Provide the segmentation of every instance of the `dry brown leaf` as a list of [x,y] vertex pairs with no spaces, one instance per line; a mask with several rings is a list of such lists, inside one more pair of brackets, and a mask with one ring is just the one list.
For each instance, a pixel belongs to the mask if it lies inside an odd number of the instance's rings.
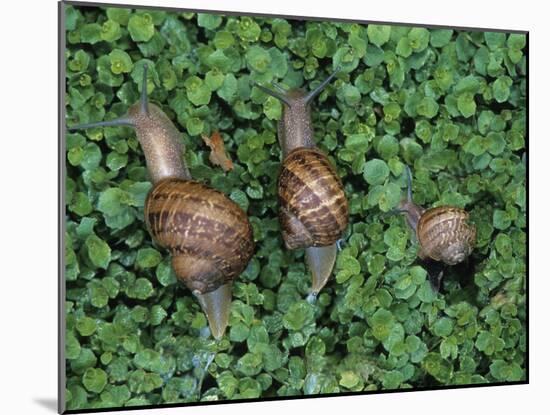
[[202,134],[202,138],[206,144],[210,147],[211,151],[209,159],[212,164],[221,166],[224,171],[226,172],[233,169],[233,165],[232,160],[228,158],[224,147],[224,143],[220,133],[218,131],[214,131],[210,137]]

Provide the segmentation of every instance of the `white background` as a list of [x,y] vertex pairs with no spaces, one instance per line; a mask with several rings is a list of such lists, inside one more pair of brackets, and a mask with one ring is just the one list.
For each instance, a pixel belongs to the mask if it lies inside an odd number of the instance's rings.
[[[1,236],[0,333],[0,408],[1,413],[54,414],[56,405],[57,375],[57,37],[57,3],[53,0],[11,1],[2,4],[0,16],[0,99],[0,171],[2,195],[0,199]],[[544,2],[460,0],[448,1],[391,0],[381,1],[339,1],[333,2],[282,0],[264,2],[249,0],[202,1],[127,0],[137,4],[295,15],[525,30],[530,30],[530,231],[530,385],[314,399],[126,412],[136,414],[211,414],[223,412],[227,414],[279,413],[285,411],[305,414],[346,411],[370,414],[396,413],[402,411],[407,414],[513,414],[548,406],[549,305],[548,245],[548,198],[549,118],[550,44],[548,11],[543,9]]]

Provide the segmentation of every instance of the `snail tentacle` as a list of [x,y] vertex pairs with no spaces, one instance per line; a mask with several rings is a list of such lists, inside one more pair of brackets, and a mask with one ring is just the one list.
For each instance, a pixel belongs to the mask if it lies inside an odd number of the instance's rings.
[[287,98],[287,96],[282,93],[277,92],[270,89],[254,81],[254,85],[265,93],[277,99],[289,107],[293,106],[292,105],[291,101]]
[[339,72],[340,68],[338,68],[330,74],[325,80],[321,82],[321,84],[307,94],[304,98],[304,103],[309,104],[315,97],[321,93],[321,92],[331,81]]
[[90,128],[101,127],[124,126],[136,127],[134,120],[128,117],[122,117],[111,120],[91,123],[81,124],[69,127],[68,128],[69,131],[81,130]]
[[143,114],[147,114],[149,113],[148,108],[148,104],[147,83],[147,79],[148,65],[144,63],[143,68],[142,90],[141,92],[140,105],[141,113]]

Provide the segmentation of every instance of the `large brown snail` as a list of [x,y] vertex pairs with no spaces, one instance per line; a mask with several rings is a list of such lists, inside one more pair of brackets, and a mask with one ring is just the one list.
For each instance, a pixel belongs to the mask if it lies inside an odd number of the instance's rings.
[[144,209],[146,226],[154,240],[160,245],[167,248],[172,253],[172,264],[176,274],[195,295],[207,317],[212,335],[217,339],[222,337],[227,326],[232,298],[232,281],[243,271],[252,255],[254,247],[252,229],[245,212],[234,202],[220,192],[193,180],[182,158],[184,148],[179,131],[159,107],[147,101],[147,66],[144,65],[141,101],[130,107],[126,115],[114,120],[73,126],[70,130],[107,126],[130,126],[136,129],[136,135],[144,153],[148,170],[153,186],[146,199]]
[[[414,203],[412,197],[412,176],[409,166],[406,170],[408,183],[407,196],[400,204],[396,211],[405,215],[408,223],[414,232],[420,248],[418,254],[419,258],[423,260],[429,260],[441,262],[447,265],[455,265],[463,261],[472,253],[476,240],[476,227],[470,224],[468,212],[460,208],[449,206],[442,206],[425,209]],[[436,288],[440,285],[437,281]],[[442,276],[440,272],[438,279]]]
[[279,219],[285,244],[288,249],[296,249],[305,248],[306,261],[312,274],[312,286],[311,291],[315,296],[325,285],[332,272],[337,254],[337,242],[348,224],[349,214],[348,204],[342,183],[334,167],[325,154],[315,146],[310,109],[311,102],[334,77],[338,72],[334,72],[315,89],[309,92],[299,89],[287,90],[276,84],[277,92],[257,84],[258,88],[281,101],[284,105],[283,117],[279,124],[278,137],[283,153],[282,167],[278,181]]

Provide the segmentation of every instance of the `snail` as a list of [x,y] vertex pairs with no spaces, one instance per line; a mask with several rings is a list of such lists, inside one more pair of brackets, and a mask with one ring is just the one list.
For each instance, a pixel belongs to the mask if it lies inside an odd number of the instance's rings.
[[222,193],[192,179],[182,157],[184,148],[177,128],[159,107],[147,101],[147,66],[144,65],[142,90],[140,102],[131,106],[125,116],[114,120],[80,125],[68,128],[74,130],[105,126],[130,126],[136,129],[136,135],[144,153],[147,167],[153,186],[147,196],[144,207],[144,215],[147,228],[155,242],[169,250],[172,255],[172,266],[179,280],[183,281],[196,297],[207,317],[212,335],[217,339],[222,337],[227,326],[232,298],[232,282],[245,268],[252,255],[254,247],[252,229],[245,212],[234,202]]
[[[460,208],[451,206],[442,206],[426,209],[414,204],[412,197],[412,175],[408,165],[406,168],[408,184],[407,191],[407,197],[401,202],[396,212],[404,214],[410,227],[414,232],[420,247],[418,254],[419,258],[423,260],[440,262],[446,265],[455,265],[463,261],[472,253],[476,240],[476,227],[468,223],[469,217],[468,212]],[[438,276],[435,289],[439,289],[439,281],[443,275],[441,271]]]
[[302,89],[293,89],[287,90],[274,83],[278,91],[274,91],[258,84],[254,84],[263,91],[281,101],[284,106],[283,117],[278,126],[278,138],[283,154],[283,160],[278,182],[279,220],[286,249],[305,249],[306,262],[312,275],[312,285],[311,292],[315,297],[325,285],[332,272],[337,254],[337,243],[348,224],[349,208],[342,183],[334,167],[326,155],[315,146],[310,109],[311,102],[336,75],[336,70],[314,90],[307,92]]

